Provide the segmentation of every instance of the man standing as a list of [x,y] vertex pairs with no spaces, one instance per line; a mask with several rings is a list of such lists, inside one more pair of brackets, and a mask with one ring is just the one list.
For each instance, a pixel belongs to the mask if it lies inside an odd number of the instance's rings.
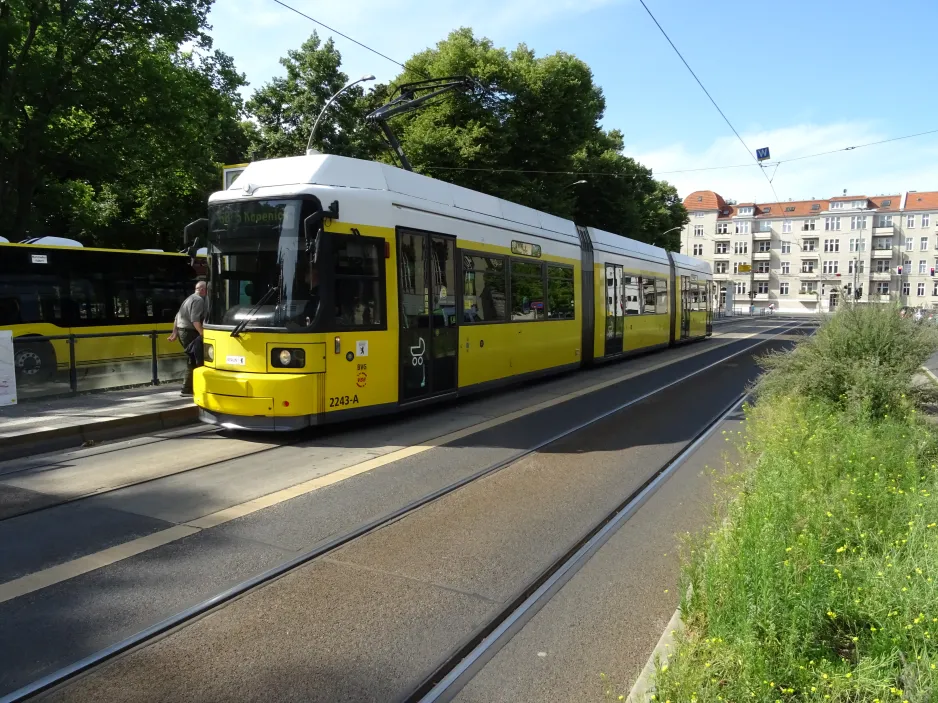
[[207,290],[205,281],[200,281],[196,284],[195,292],[183,302],[175,318],[173,331],[167,340],[172,341],[178,338],[183,348],[187,353],[187,372],[181,395],[188,396],[193,395],[193,371],[198,366],[192,356],[188,354],[190,345],[203,334],[203,322],[205,311],[205,303],[204,298]]

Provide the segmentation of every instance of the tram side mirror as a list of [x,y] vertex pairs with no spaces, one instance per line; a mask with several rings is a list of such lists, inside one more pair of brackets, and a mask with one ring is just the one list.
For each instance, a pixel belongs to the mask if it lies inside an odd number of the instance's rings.
[[197,246],[198,238],[196,237],[191,248],[189,245],[190,238],[203,231],[207,236],[208,226],[208,218],[200,218],[188,224],[184,227],[183,237],[184,243],[189,254],[194,256],[197,250]]

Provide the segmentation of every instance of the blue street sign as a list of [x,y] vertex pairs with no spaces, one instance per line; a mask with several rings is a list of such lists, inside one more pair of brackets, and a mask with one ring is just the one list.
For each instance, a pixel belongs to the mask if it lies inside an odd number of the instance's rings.
[[764,148],[759,148],[756,152],[757,160],[761,161],[770,159],[770,149],[767,147]]

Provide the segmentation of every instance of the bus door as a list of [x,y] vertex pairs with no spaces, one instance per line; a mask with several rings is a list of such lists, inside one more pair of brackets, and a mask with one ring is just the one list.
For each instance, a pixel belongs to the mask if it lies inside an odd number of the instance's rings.
[[399,361],[400,365],[400,401],[404,403],[456,391],[458,381],[457,366],[458,333],[456,309],[455,238],[428,233],[400,230],[398,234],[399,251],[400,333]]
[[605,270],[606,290],[605,347],[605,357],[623,352],[625,298],[624,297],[622,266],[606,264]]
[[681,276],[681,330],[680,339],[687,339],[690,334],[690,318],[692,294],[690,277],[685,276]]

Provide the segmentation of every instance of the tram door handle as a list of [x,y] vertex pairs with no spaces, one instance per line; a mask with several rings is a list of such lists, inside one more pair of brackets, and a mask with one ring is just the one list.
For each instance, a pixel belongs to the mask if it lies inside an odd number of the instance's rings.
[[336,354],[340,354],[341,352],[341,340],[339,336],[335,336],[334,341],[334,353]]

